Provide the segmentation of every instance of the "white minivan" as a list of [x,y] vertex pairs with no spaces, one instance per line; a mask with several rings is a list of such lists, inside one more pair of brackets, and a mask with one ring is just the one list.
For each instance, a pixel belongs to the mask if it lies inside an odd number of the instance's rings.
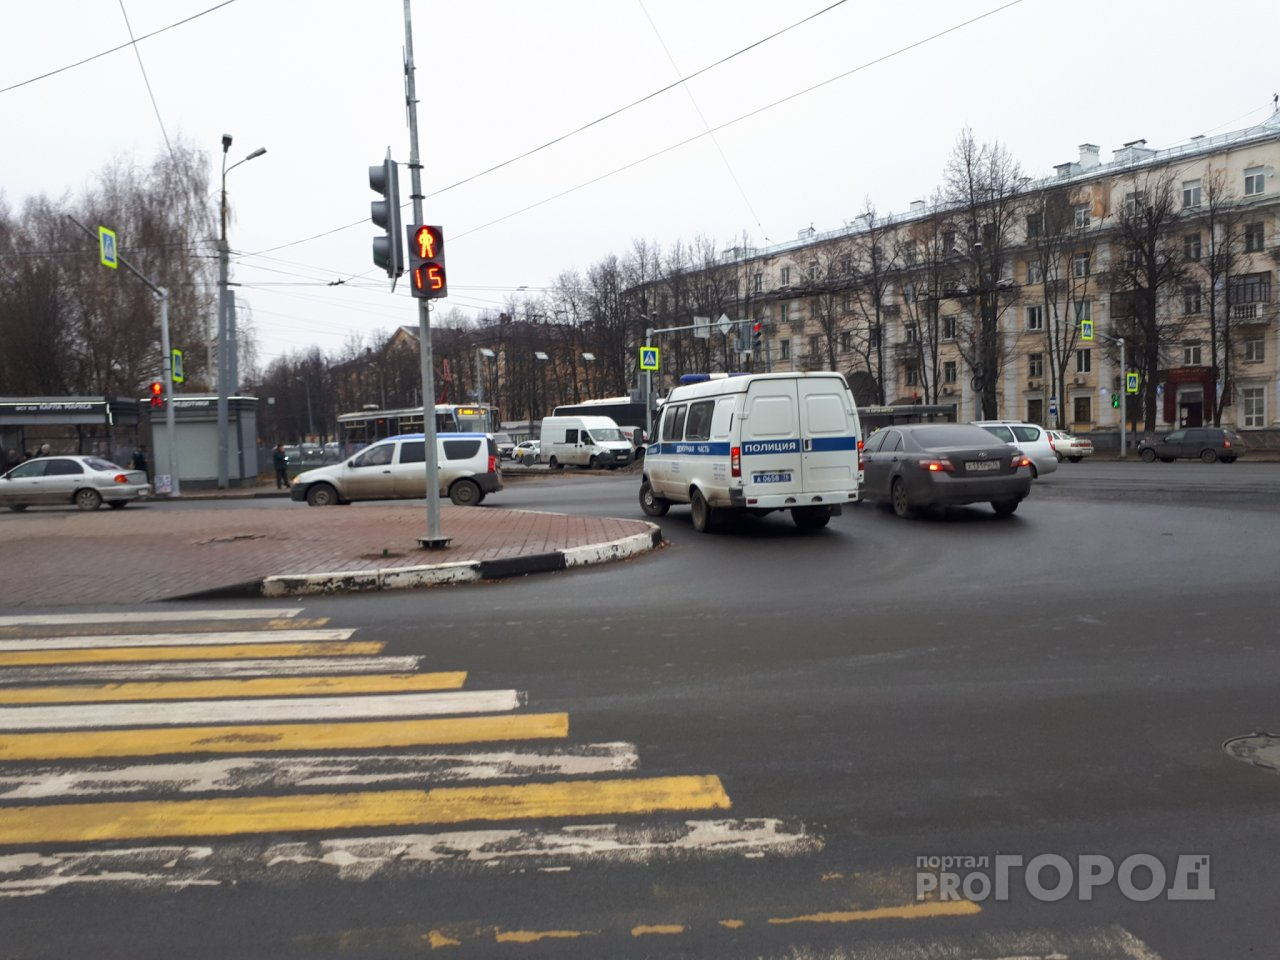
[[610,469],[629,464],[632,459],[632,446],[614,420],[605,416],[549,416],[542,420],[540,439],[541,460],[554,469],[560,469],[567,464],[593,468],[606,467]]
[[789,510],[797,527],[821,528],[848,503],[858,503],[862,471],[860,450],[861,432],[855,401],[843,375],[831,371],[732,376],[676,387],[665,402],[660,423],[647,451],[640,493],[641,507],[648,516],[663,516],[671,504],[690,504],[694,529],[702,533],[712,527],[722,513],[766,514],[775,510]]

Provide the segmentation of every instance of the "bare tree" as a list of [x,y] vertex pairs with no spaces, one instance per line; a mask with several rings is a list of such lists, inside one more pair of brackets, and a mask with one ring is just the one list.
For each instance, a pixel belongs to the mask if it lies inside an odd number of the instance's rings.
[[[1183,235],[1183,254],[1187,261],[1189,277],[1204,280],[1210,342],[1210,362],[1215,382],[1221,384],[1212,404],[1213,424],[1220,427],[1224,407],[1232,397],[1234,369],[1232,351],[1236,322],[1231,279],[1237,270],[1243,250],[1242,224],[1243,214],[1238,208],[1238,198],[1230,186],[1226,170],[1209,170],[1202,180],[1202,217],[1191,226],[1204,228],[1204,242],[1198,229]],[[1198,282],[1184,296],[1184,307],[1193,306],[1187,299],[1194,296],[1194,306],[1200,307],[1201,291]]]
[[900,265],[901,243],[895,242],[899,232],[893,220],[879,217],[871,198],[866,197],[860,219],[865,228],[853,236],[850,253],[854,280],[852,305],[860,321],[862,352],[869,372],[874,378],[878,389],[877,402],[882,404],[887,401],[885,389],[885,365],[886,338],[884,334],[886,318],[902,315],[902,306],[889,304],[890,291]]
[[947,250],[947,236],[950,232],[949,222],[941,210],[943,202],[940,194],[935,193],[931,203],[934,212],[899,231],[896,238],[899,286],[902,297],[901,309],[904,322],[916,332],[916,359],[922,393],[927,403],[938,403],[944,379],[940,356],[942,343],[955,338],[956,310],[950,287],[956,281],[950,264],[954,256]]

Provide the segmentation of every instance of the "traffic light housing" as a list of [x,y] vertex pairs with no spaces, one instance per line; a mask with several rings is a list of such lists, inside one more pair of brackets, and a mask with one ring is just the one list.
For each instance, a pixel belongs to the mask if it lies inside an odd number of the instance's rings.
[[1118,409],[1120,406],[1120,395],[1118,391],[1113,391],[1111,398],[1111,405],[1113,409]]
[[373,237],[373,262],[385,271],[390,278],[395,279],[404,273],[405,262],[403,250],[400,243],[401,226],[398,172],[398,164],[389,157],[381,164],[369,167],[369,186],[385,199],[371,201],[371,218],[374,224],[384,229],[384,235]]
[[162,408],[164,405],[164,382],[156,380],[151,382],[149,387],[150,397],[150,403],[153,408]]
[[753,324],[752,331],[752,338],[751,343],[753,352],[759,352],[763,346],[764,335],[762,322],[757,321]]
[[427,299],[441,298],[448,295],[443,230],[439,225],[415,225],[408,228],[409,265],[411,294],[416,297]]

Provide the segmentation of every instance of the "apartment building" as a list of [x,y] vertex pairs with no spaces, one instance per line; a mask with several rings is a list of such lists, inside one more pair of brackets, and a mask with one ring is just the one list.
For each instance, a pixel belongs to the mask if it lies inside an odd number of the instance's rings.
[[1280,117],[1280,110],[1260,125],[1159,150],[1133,140],[1103,159],[1099,145],[1082,144],[1075,160],[1058,165],[1052,177],[995,185],[971,203],[914,203],[905,215],[860,219],[828,233],[804,229],[795,240],[763,249],[733,248],[705,270],[727,294],[719,305],[731,315],[762,323],[762,339],[749,361],[756,370],[837,369],[847,375],[860,401],[956,403],[961,420],[994,415],[1027,419],[1106,439],[1119,430],[1117,394],[1137,372],[1138,393],[1125,395],[1129,419],[1141,428],[1148,405],[1154,409],[1157,431],[1220,421],[1243,432],[1260,432],[1256,442],[1280,446],[1280,325],[1271,281],[1280,263]]

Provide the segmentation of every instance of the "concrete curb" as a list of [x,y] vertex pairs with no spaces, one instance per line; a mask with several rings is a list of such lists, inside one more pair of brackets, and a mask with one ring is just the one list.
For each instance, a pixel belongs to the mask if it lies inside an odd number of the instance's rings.
[[655,524],[649,523],[649,531],[612,541],[539,554],[484,561],[473,561],[368,570],[298,575],[269,576],[260,581],[258,595],[275,598],[309,595],[390,590],[494,580],[621,560],[655,549],[662,541],[661,529]]

